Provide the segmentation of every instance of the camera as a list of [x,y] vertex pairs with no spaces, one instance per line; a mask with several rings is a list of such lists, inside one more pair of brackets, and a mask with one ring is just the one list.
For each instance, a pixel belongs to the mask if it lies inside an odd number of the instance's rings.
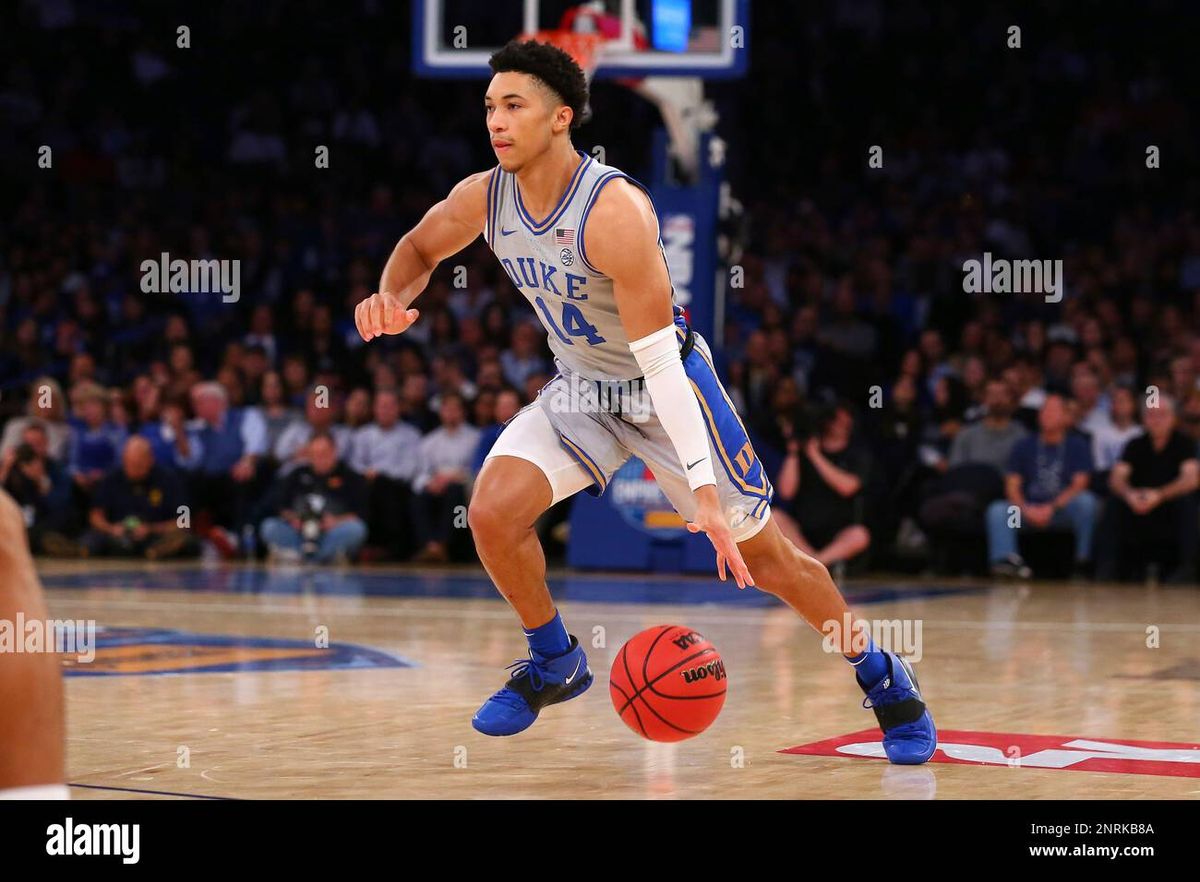
[[306,557],[313,557],[317,553],[322,532],[321,520],[326,508],[326,498],[318,494],[306,494],[302,497],[298,512],[301,523],[302,551]]
[[815,435],[819,434],[818,417],[811,406],[802,406],[795,409],[792,425],[792,438],[802,445]]

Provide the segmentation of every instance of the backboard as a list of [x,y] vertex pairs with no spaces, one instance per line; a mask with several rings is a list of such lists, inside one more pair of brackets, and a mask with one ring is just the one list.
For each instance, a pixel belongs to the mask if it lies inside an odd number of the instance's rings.
[[486,77],[490,73],[487,62],[492,53],[516,35],[565,26],[579,31],[598,30],[610,38],[599,55],[597,78],[624,78],[656,76],[726,79],[744,76],[748,55],[748,0],[595,0],[583,3],[560,0],[413,0],[413,70],[420,76],[462,78]]

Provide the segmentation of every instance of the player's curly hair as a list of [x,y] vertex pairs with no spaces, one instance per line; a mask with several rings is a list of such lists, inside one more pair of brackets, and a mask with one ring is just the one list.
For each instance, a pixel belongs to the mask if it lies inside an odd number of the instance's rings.
[[490,57],[489,64],[493,73],[512,72],[525,73],[538,79],[558,96],[574,112],[570,130],[575,131],[590,118],[589,87],[583,71],[576,61],[566,52],[550,44],[529,40],[513,39]]

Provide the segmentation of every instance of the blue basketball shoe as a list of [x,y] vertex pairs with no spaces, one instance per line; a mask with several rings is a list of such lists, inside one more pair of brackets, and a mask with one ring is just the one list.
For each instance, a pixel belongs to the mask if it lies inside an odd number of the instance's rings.
[[862,707],[874,710],[883,734],[883,746],[888,759],[895,764],[919,764],[927,762],[933,755],[937,746],[937,735],[933,720],[922,699],[916,675],[908,661],[892,652],[886,652],[890,671],[876,683],[869,687],[856,677],[860,686],[866,694]]
[[504,687],[493,695],[481,706],[472,719],[473,728],[486,735],[503,736],[517,734],[532,725],[542,708],[574,698],[586,691],[593,684],[594,678],[577,638],[571,634],[571,648],[563,655],[549,659],[531,650],[528,659],[520,659],[507,667],[515,671]]

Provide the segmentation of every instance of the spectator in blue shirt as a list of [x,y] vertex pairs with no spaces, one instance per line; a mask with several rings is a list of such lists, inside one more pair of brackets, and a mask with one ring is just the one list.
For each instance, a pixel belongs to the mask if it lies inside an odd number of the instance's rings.
[[1093,462],[1090,447],[1085,437],[1070,432],[1070,417],[1066,402],[1060,394],[1047,395],[1039,413],[1039,433],[1016,441],[1010,456],[1006,476],[1006,499],[992,502],[987,510],[987,526],[989,562],[994,575],[1029,578],[1032,573],[1018,552],[1018,529],[1044,529],[1048,527],[1067,529],[1074,533],[1076,566],[1081,569],[1091,563],[1092,539],[1097,513],[1097,499],[1088,489]]
[[257,410],[230,407],[226,389],[217,382],[202,382],[191,389],[192,408],[197,417],[190,426],[190,454],[180,462],[191,474],[190,491],[197,508],[197,530],[213,542],[223,557],[231,557],[236,553],[237,537],[230,535],[229,529],[240,530],[249,522],[249,507],[261,482],[260,460],[266,450],[266,426]]
[[318,434],[329,434],[337,445],[339,459],[346,460],[352,455],[353,429],[338,421],[339,412],[338,401],[328,388],[314,385],[307,392],[303,417],[298,417],[281,432],[272,452],[279,465],[279,474],[284,475],[307,463],[308,442]]
[[[200,441],[189,433],[186,426],[186,400],[181,398],[169,398],[160,407],[157,420],[147,420],[137,432],[150,442],[156,463],[173,470],[181,469],[185,463],[204,459],[201,451],[192,449],[199,446]],[[164,393],[157,387],[153,387],[153,395],[156,400]]]
[[441,426],[423,437],[419,450],[419,466],[413,485],[412,523],[420,550],[414,560],[418,562],[443,562],[448,560],[453,531],[459,526],[459,509],[465,512],[473,475],[470,470],[480,434],[479,429],[467,423],[465,403],[461,395],[452,392],[442,395],[440,412]]
[[368,490],[369,520],[373,545],[400,559],[407,559],[414,551],[414,530],[410,523],[412,484],[420,467],[419,449],[422,435],[414,426],[400,420],[401,402],[395,389],[381,389],[376,393],[373,406],[374,422],[355,430],[349,462],[351,468],[365,479]]
[[86,494],[90,493],[96,485],[115,464],[126,437],[125,431],[108,420],[108,396],[103,387],[91,382],[84,382],[72,389],[72,404],[76,416],[70,449],[68,471],[76,486]]

